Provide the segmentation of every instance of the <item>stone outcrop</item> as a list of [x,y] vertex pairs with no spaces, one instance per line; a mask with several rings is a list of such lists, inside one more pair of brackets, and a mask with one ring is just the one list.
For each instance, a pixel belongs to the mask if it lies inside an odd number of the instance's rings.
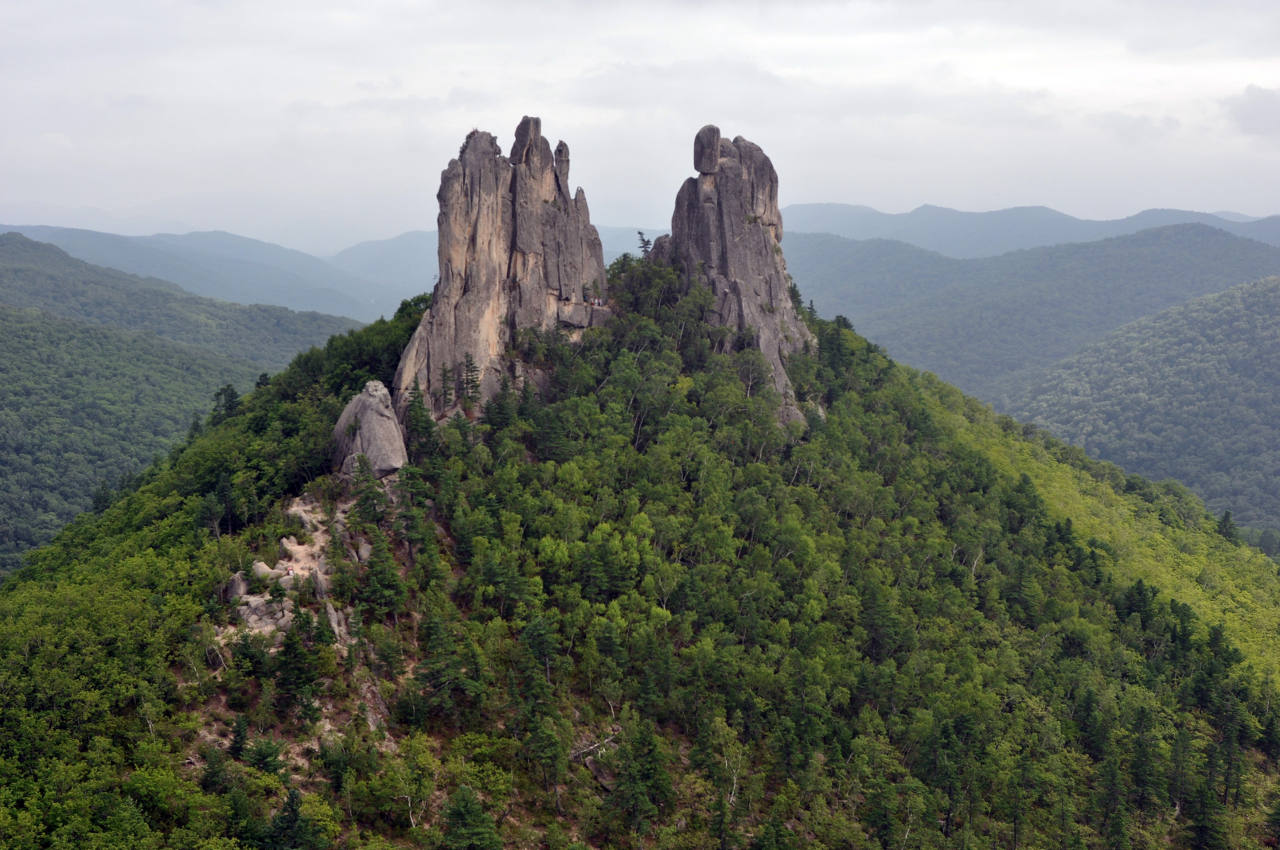
[[600,238],[590,221],[584,192],[570,192],[568,147],[561,141],[553,152],[537,118],[525,117],[519,124],[509,156],[503,156],[494,135],[474,130],[443,173],[438,194],[439,278],[430,307],[405,350],[395,378],[395,408],[402,417],[416,389],[436,419],[450,416],[469,403],[482,404],[498,391],[504,378],[521,378],[520,365],[507,355],[521,329],[582,328],[604,320],[605,272]]
[[771,368],[773,383],[783,400],[782,416],[786,421],[801,418],[792,387],[783,366],[784,359],[815,340],[796,312],[789,293],[790,282],[781,250],[782,221],[778,203],[778,175],[760,147],[738,136],[732,141],[722,138],[718,127],[707,125],[697,133],[694,143],[694,166],[699,176],[686,179],[677,196],[670,235],[655,240],[652,256],[682,270],[691,283],[709,285],[715,297],[711,322],[734,331],[726,340],[726,346],[750,336]]
[[349,475],[356,471],[358,457],[363,454],[368,460],[373,473],[378,479],[398,470],[408,462],[404,435],[393,408],[390,393],[382,382],[374,380],[367,383],[362,391],[351,400],[344,409],[334,430],[335,447],[334,466],[339,472]]

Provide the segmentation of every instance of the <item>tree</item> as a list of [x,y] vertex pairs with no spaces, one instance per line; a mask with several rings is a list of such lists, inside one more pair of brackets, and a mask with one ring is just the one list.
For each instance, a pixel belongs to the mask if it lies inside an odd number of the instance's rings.
[[1240,543],[1239,536],[1237,527],[1233,520],[1231,511],[1229,509],[1224,511],[1217,524],[1216,529],[1218,534],[1230,542],[1235,543]]
[[484,810],[479,799],[469,786],[463,785],[449,798],[444,811],[445,831],[444,846],[452,850],[500,850],[503,846],[492,819]]

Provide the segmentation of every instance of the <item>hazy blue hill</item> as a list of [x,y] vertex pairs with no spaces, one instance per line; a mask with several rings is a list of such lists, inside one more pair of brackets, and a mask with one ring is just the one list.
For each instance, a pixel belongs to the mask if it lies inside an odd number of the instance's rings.
[[123,236],[87,230],[44,226],[0,226],[0,232],[15,231],[33,239],[54,244],[78,259],[134,274],[172,281],[192,293],[244,304],[270,304],[298,310],[310,310],[367,321],[396,306],[385,306],[368,297],[368,283],[313,256],[271,244],[222,232],[195,233],[182,235]]
[[16,233],[0,234],[0,303],[21,308],[34,307],[54,315],[148,333],[205,349],[220,355],[233,354],[271,372],[285,366],[297,352],[325,342],[331,335],[352,329],[358,324],[354,320],[311,312],[298,312],[277,306],[233,304],[192,295],[165,281],[143,278],[77,260],[53,245],[37,242]]
[[329,258],[330,264],[352,275],[373,282],[380,297],[393,305],[404,299],[433,288],[437,273],[437,235],[435,231],[415,230],[387,239],[362,242],[347,248]]
[[1280,322],[1280,278],[1268,278],[1197,299],[1127,325],[1052,368],[1010,404],[1011,413],[1036,422],[1094,454],[1149,478],[1177,478],[1201,495],[1215,512],[1230,508],[1237,521],[1280,529]]
[[1233,234],[1280,247],[1280,215],[1262,219],[1170,209],[1150,209],[1122,219],[1108,220],[1079,219],[1043,206],[1021,207],[985,212],[969,212],[928,205],[900,214],[883,213],[868,207],[837,204],[797,204],[782,210],[788,232],[825,232],[853,239],[894,239],[957,258],[990,257],[1017,250],[1075,242],[1087,242],[1126,235],[1159,226],[1192,223],[1206,224]]
[[[788,235],[785,243],[791,271],[802,291],[812,299],[820,312],[849,315],[856,328],[904,362],[931,371],[1000,407],[1003,398],[1044,368],[1128,322],[1197,297],[1280,272],[1280,249],[1234,236],[1204,225],[1190,224],[1158,228],[1108,240],[1033,249],[985,259],[954,260],[884,242],[844,243]],[[878,252],[888,253],[887,260],[867,260]]]

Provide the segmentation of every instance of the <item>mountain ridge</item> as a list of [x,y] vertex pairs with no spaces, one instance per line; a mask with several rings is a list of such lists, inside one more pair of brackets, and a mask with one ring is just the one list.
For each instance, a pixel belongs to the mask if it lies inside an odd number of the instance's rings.
[[969,212],[926,204],[905,213],[883,213],[869,207],[831,203],[823,204],[795,204],[782,208],[790,231],[827,233],[854,239],[886,238],[898,240],[959,259],[990,257],[1023,249],[1079,242],[1091,242],[1124,235],[1159,226],[1188,223],[1206,224],[1238,236],[1280,247],[1280,215],[1242,221],[1216,214],[1174,209],[1148,209],[1120,219],[1106,220],[1080,219],[1044,206],[1015,207],[985,212]]

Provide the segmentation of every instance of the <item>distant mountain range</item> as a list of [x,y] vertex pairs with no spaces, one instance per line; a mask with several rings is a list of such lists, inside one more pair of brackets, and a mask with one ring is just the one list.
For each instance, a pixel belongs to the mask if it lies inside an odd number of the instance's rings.
[[1087,242],[1137,233],[1143,230],[1176,224],[1199,223],[1217,228],[1235,235],[1280,247],[1280,215],[1257,219],[1233,213],[1207,213],[1167,209],[1149,209],[1120,220],[1081,220],[1046,207],[1019,207],[987,212],[969,212],[928,205],[900,214],[884,213],[866,206],[839,204],[795,204],[782,209],[786,231],[828,233],[852,239],[893,239],[956,258],[973,258],[994,256],[1017,250],[1076,242]]
[[960,260],[887,240],[857,242],[832,236],[789,233],[784,241],[790,271],[803,295],[822,315],[845,314],[859,331],[907,364],[930,371],[997,406],[1042,370],[1128,322],[1195,298],[1280,272],[1280,249],[1199,224],[1182,224],[1096,242],[1029,249],[991,258]]
[[1196,299],[1126,325],[1046,371],[1009,404],[1011,414],[1042,424],[1090,453],[1152,479],[1176,478],[1198,492],[1217,513],[1230,508],[1237,521],[1280,528],[1280,321],[1280,278],[1273,277]]
[[318,258],[280,246],[224,232],[204,232],[176,235],[126,236],[60,227],[0,225],[0,233],[15,231],[37,241],[53,244],[80,260],[138,275],[172,281],[191,293],[243,304],[268,304],[370,321],[383,313],[392,313],[398,301],[384,307],[376,286]]

